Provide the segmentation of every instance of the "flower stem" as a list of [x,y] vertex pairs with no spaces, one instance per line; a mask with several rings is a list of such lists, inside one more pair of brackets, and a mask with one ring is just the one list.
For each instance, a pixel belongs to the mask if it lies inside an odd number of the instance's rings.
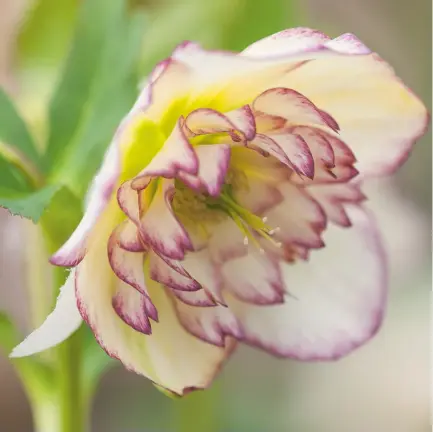
[[[82,336],[81,331],[78,331],[57,347],[57,358],[56,358],[58,378],[58,388],[59,396],[58,403],[60,414],[60,419],[61,429],[57,432],[85,432],[86,418],[83,401],[84,400],[81,376],[82,354]],[[56,285],[60,286],[64,283],[65,277],[65,271],[60,268],[54,269]]]
[[47,258],[48,251],[46,242],[43,237],[43,233],[40,227],[27,221],[24,225],[28,242],[26,249],[27,282],[29,299],[30,319],[31,328],[36,328],[40,326],[47,316],[51,309],[49,288],[50,284],[50,270]]
[[34,422],[34,428],[35,432],[58,432],[60,429],[61,420],[60,417],[60,413],[56,404],[55,400],[51,397],[43,395],[44,397],[39,396],[37,400],[32,405],[32,410]]
[[220,397],[219,383],[215,382],[211,388],[205,391],[197,391],[182,398],[174,401],[174,421],[173,430],[177,432],[216,432],[220,430],[219,417],[217,413],[221,411],[218,408]]

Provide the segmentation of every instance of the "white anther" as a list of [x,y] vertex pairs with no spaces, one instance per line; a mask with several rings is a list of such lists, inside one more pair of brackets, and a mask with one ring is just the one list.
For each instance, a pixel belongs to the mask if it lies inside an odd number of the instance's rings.
[[264,253],[265,255],[265,250],[263,248],[259,248],[259,253],[263,255]]
[[280,242],[276,242],[275,245],[280,248],[281,246],[282,248],[282,243]]
[[267,222],[268,218],[267,216],[266,216],[262,218],[262,220],[265,224]]
[[276,227],[276,228],[269,230],[268,235],[272,236],[273,235],[276,233],[278,233],[280,231],[280,227]]
[[248,237],[244,237],[243,242],[246,247],[249,243],[249,241]]

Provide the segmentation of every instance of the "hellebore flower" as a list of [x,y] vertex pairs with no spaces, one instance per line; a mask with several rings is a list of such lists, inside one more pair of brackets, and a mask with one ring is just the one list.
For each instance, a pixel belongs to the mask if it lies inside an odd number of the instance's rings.
[[59,343],[77,329],[83,318],[104,350],[133,371],[180,395],[188,389],[207,387],[237,341],[259,347],[275,355],[307,361],[339,359],[370,339],[380,327],[386,301],[386,261],[372,217],[363,208],[360,181],[371,176],[391,173],[406,160],[415,140],[424,133],[429,119],[424,106],[395,75],[391,67],[349,33],[332,40],[318,31],[299,28],[284,31],[254,43],[240,54],[205,50],[190,41],[177,47],[170,58],[160,63],[151,74],[134,107],[121,123],[88,196],[86,214],[72,236],[52,258],[52,264],[74,267],[58,299],[57,306],[46,322],[13,351],[12,356],[26,356]]

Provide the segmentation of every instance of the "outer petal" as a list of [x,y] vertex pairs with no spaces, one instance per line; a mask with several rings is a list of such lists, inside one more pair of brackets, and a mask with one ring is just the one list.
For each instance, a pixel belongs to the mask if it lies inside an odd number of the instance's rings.
[[52,347],[62,342],[78,329],[81,324],[82,320],[81,316],[77,308],[77,304],[75,296],[74,286],[75,270],[72,270],[60,291],[54,311],[49,315],[41,326],[32,333],[11,352],[10,357],[22,357],[37,353]]
[[122,121],[107,151],[100,169],[93,182],[87,194],[86,201],[86,211],[80,223],[65,244],[51,257],[50,262],[55,265],[72,267],[78,264],[83,258],[85,254],[88,237],[111,198],[119,178],[121,167],[121,147],[124,145],[123,140],[123,135],[134,116],[144,112],[148,109],[151,103],[151,99],[152,87],[154,83],[150,80],[143,88],[137,100],[131,110]]
[[331,360],[344,356],[371,338],[379,328],[384,314],[387,282],[386,277],[386,264],[382,247],[374,223],[359,207],[348,207],[347,211],[353,223],[353,227],[349,230],[331,227],[325,236],[327,247],[319,252],[312,254],[309,262],[298,262],[294,265],[284,265],[283,269],[286,285],[294,296],[286,298],[284,304],[266,308],[244,304],[232,298],[228,300],[229,307],[240,322],[245,333],[245,341],[262,348],[278,356],[287,357],[303,360]]
[[261,40],[247,48],[242,54],[249,57],[261,58],[265,61],[268,57],[294,56],[298,53],[313,53],[314,61],[306,62],[300,68],[294,69],[278,83],[282,86],[295,89],[309,99],[322,110],[338,120],[343,140],[353,149],[359,162],[358,168],[362,175],[376,175],[392,172],[406,160],[415,141],[424,134],[429,122],[429,116],[421,101],[396,77],[391,67],[370,50],[352,34],[345,34],[333,40],[321,33],[306,27],[286,30]]
[[[113,141],[108,150],[101,168],[99,172],[96,176],[88,193],[86,211],[81,221],[71,236],[61,248],[51,257],[50,262],[55,265],[71,267],[77,265],[84,257],[86,250],[87,239],[89,235],[109,201],[114,190],[120,168],[119,139],[117,136]],[[120,134],[121,125],[117,134]]]
[[148,337],[128,326],[113,310],[111,302],[116,289],[116,278],[112,272],[105,253],[105,247],[109,233],[103,232],[80,265],[77,280],[76,290],[81,312],[83,316],[93,330],[98,341],[108,354],[122,361],[126,368],[143,375],[160,385],[176,393],[181,394],[191,388],[204,388],[210,384],[225,358],[231,352],[232,344],[224,349],[206,344],[187,333],[180,325],[174,313],[171,303],[161,287],[151,281],[146,281],[150,295],[159,315],[159,323],[152,324],[152,336]]
[[187,42],[180,45],[173,54],[174,59],[188,67],[192,74],[192,82],[194,83],[189,92],[190,111],[199,107],[208,106],[211,102],[214,109],[228,111],[233,110],[251,102],[257,95],[269,88],[281,77],[298,68],[308,61],[320,57],[334,57],[342,54],[318,44],[310,51],[297,51],[261,58],[255,58],[222,51],[206,51],[195,43]]
[[241,54],[250,57],[264,57],[280,55],[286,55],[291,53],[295,53],[312,50],[319,49],[331,39],[321,32],[312,29],[299,27],[285,30],[262,39],[254,43],[245,49]]
[[395,75],[391,68],[375,54],[370,55],[342,56],[332,58],[321,58],[305,64],[302,68],[292,71],[279,84],[293,88],[308,98],[316,105],[338,120],[341,138],[353,151],[358,161],[357,168],[362,176],[387,174],[393,171],[406,160],[415,141],[425,133],[429,120],[428,114],[423,104]]

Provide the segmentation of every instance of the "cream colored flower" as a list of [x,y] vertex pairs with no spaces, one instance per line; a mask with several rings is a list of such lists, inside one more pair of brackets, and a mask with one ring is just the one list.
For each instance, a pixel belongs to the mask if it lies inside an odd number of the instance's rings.
[[74,267],[60,295],[55,310],[41,327],[15,349],[13,356],[28,355],[59,343],[71,334],[84,319],[108,354],[122,361],[124,366],[181,395],[188,389],[207,387],[237,341],[260,347],[276,355],[308,361],[338,359],[374,336],[382,321],[386,297],[386,262],[372,217],[363,210],[359,179],[393,172],[407,157],[416,138],[422,135],[429,120],[423,104],[401,83],[389,66],[350,34],[332,40],[318,31],[300,28],[284,31],[253,44],[240,54],[205,50],[193,43],[184,43],[154,70],[134,107],[121,124],[88,196],[87,212],[73,235],[52,259],[53,264]]

